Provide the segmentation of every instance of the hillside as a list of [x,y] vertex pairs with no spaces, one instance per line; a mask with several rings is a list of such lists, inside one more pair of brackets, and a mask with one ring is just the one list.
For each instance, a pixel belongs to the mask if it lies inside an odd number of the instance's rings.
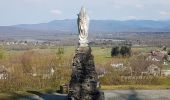
[[[170,21],[162,21],[144,20],[129,20],[125,21],[111,20],[91,20],[90,23],[90,32],[157,32],[157,31],[161,32],[170,31]],[[32,24],[28,24],[16,25],[13,27],[17,27],[27,29],[41,30],[54,31],[58,30],[66,32],[77,32],[77,24],[76,20],[72,20],[74,19],[70,20],[55,20],[48,23]]]

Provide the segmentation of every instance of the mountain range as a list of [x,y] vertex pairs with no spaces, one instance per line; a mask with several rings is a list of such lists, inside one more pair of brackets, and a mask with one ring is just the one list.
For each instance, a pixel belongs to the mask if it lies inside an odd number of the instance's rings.
[[[97,32],[103,33],[122,32],[170,32],[170,20],[163,21],[145,20],[128,20],[124,21],[112,20],[91,20],[90,23],[90,27],[89,29],[90,33],[99,33]],[[11,35],[20,34],[42,34],[48,34],[67,33],[77,33],[77,23],[75,19],[69,19],[65,20],[57,20],[51,21],[47,23],[31,24],[24,24],[9,26],[0,26],[0,34],[13,34]]]

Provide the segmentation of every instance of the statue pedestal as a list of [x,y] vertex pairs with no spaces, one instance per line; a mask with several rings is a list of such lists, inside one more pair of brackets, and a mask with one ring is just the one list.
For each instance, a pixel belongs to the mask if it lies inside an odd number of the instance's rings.
[[77,50],[73,60],[73,65],[72,74],[70,82],[70,87],[68,96],[70,100],[104,100],[104,93],[99,91],[100,86],[97,75],[95,68],[93,57],[93,55],[91,53],[91,48],[89,47],[79,47]]

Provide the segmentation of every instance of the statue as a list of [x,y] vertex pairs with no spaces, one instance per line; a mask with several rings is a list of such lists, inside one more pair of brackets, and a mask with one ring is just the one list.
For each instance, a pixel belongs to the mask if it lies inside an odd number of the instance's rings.
[[79,43],[80,47],[84,47],[88,46],[88,39],[87,41],[88,36],[89,22],[89,18],[86,11],[84,7],[82,7],[80,13],[78,15],[77,24],[78,24],[79,38]]
[[91,52],[91,48],[92,47],[88,46],[88,39],[87,41],[88,36],[89,20],[89,18],[86,13],[85,8],[82,7],[82,8],[79,14],[78,15],[78,19],[77,21],[79,33],[79,46],[75,53],[73,60],[72,68],[72,72],[71,79],[69,85],[69,91],[68,96],[69,100],[104,100],[104,92],[100,91],[100,84],[97,73],[95,67],[93,54],[92,56]]

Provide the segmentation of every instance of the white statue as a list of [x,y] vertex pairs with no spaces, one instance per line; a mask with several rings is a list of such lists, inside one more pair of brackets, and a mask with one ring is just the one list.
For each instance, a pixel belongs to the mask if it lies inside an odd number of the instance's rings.
[[88,16],[86,11],[84,7],[82,7],[80,13],[79,12],[77,21],[78,25],[79,37],[79,41],[80,47],[84,47],[88,46],[88,39],[87,41],[88,36],[89,22],[89,16]]

